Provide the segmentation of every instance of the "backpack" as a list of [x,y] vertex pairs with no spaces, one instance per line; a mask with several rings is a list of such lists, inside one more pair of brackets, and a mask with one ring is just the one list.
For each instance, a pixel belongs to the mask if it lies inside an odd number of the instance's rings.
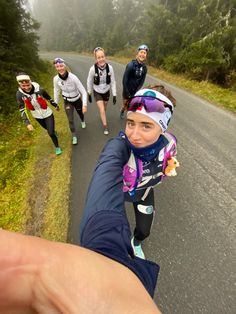
[[[95,85],[99,85],[100,81],[99,70],[98,66],[95,62],[94,66],[95,68],[94,83]],[[106,83],[108,86],[111,82],[111,74],[109,70],[109,66],[106,62]]]

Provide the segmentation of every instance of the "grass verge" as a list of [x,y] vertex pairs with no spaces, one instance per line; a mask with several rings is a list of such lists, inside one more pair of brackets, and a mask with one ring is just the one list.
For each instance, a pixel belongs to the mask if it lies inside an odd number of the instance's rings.
[[33,133],[26,132],[25,128],[19,120],[19,115],[12,115],[7,122],[1,116],[0,126],[1,130],[0,139],[0,152],[1,156],[0,167],[1,174],[0,187],[1,192],[0,195],[0,227],[10,230],[17,231],[24,231],[27,220],[30,219],[30,210],[27,201],[28,187],[28,183],[31,179],[33,174],[33,169],[35,161],[35,157],[33,149],[37,135],[37,131]]

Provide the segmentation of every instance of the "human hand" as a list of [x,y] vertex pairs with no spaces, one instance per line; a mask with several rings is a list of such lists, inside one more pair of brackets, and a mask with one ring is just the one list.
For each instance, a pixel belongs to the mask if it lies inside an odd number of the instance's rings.
[[85,113],[87,112],[87,104],[85,107],[85,104],[82,108],[82,112]]
[[[17,233],[0,230],[0,245],[1,249],[0,260],[0,313],[40,313],[44,314],[51,313],[95,313],[102,302],[103,306],[99,313],[107,314],[111,313],[127,313],[133,311],[140,313],[161,314],[138,278],[129,269],[105,256],[81,247],[64,243],[54,242],[31,236],[22,235]],[[139,294],[139,298],[134,298]]]
[[32,124],[28,124],[27,127],[27,128],[29,131],[33,131],[34,129],[34,128]]
[[92,98],[91,94],[88,94],[88,99],[91,104],[92,102]]
[[52,105],[56,108],[58,107],[58,104],[52,99],[49,100],[49,101],[51,104]]
[[116,103],[116,96],[113,96],[113,105],[117,104]]

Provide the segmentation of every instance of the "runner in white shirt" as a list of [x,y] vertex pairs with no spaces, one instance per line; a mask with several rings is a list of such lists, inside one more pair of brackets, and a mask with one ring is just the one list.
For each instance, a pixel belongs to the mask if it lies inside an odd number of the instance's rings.
[[86,90],[76,75],[72,73],[67,71],[66,67],[65,62],[62,58],[54,58],[54,64],[56,69],[58,73],[53,79],[54,91],[54,98],[56,103],[60,103],[59,102],[60,93],[62,92],[62,96],[64,100],[64,105],[68,120],[70,129],[72,134],[72,143],[75,145],[78,141],[75,131],[74,118],[74,108],[79,116],[81,120],[81,125],[83,129],[86,128],[86,124],[84,120],[84,114],[87,110],[87,94]]
[[94,54],[96,62],[90,69],[88,74],[87,83],[87,89],[89,102],[92,103],[92,92],[93,92],[95,100],[99,110],[102,123],[103,127],[103,131],[105,135],[108,135],[109,133],[106,114],[107,106],[110,96],[110,88],[113,95],[113,105],[117,104],[116,103],[116,83],[113,68],[110,64],[106,63],[104,49],[100,47],[94,48]]

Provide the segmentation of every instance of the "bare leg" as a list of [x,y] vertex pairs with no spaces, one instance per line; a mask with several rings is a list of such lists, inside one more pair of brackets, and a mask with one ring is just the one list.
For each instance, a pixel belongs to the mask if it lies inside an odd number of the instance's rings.
[[99,109],[100,116],[103,126],[103,127],[107,127],[107,121],[106,114],[107,102],[105,102],[101,100],[100,100],[96,102]]

